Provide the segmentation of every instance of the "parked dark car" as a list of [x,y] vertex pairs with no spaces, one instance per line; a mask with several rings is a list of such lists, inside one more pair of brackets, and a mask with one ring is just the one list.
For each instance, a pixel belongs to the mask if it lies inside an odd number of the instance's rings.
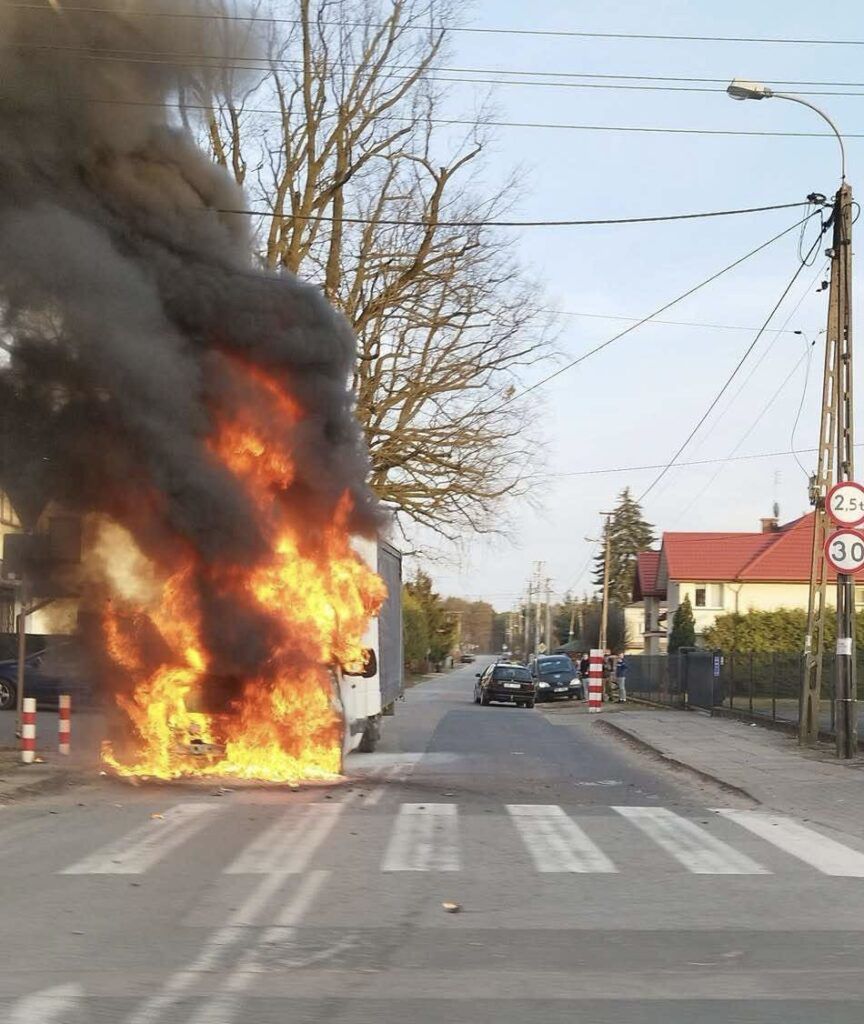
[[535,686],[528,669],[522,666],[499,662],[496,662],[477,675],[474,690],[474,702],[485,706],[493,703],[503,703],[514,704],[521,707],[533,708],[535,701]]
[[570,658],[563,655],[542,655],[532,658],[528,665],[536,688],[536,701],[584,699],[584,687]]
[[[60,693],[71,695],[73,707],[92,704],[93,696],[89,684],[83,680],[77,665],[72,669],[69,664],[72,659],[68,652],[52,651],[33,654],[25,659],[25,697],[35,697],[39,708],[57,708]],[[16,659],[0,661],[0,711],[16,709],[17,705],[17,683],[18,663]]]

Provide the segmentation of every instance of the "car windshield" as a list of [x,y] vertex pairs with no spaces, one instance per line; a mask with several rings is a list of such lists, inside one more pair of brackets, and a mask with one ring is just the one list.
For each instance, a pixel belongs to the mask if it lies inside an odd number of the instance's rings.
[[543,675],[555,673],[569,672],[573,672],[574,668],[571,661],[565,657],[553,658],[538,660],[537,666],[539,674]]
[[500,665],[494,669],[493,678],[497,681],[503,680],[512,681],[529,682],[531,678],[530,674],[525,667]]

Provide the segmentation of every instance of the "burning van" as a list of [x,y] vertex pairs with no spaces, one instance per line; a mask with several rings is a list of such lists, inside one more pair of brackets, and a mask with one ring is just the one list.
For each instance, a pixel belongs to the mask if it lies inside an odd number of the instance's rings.
[[[363,640],[360,661],[346,664],[334,662],[327,666],[334,708],[338,711],[342,726],[342,753],[374,751],[380,738],[382,718],[394,714],[396,702],[403,694],[403,662],[401,594],[401,552],[382,539],[372,541],[355,536],[352,547],[381,578],[387,587],[387,594],[377,615],[370,618]],[[242,717],[246,682],[242,676],[210,672],[202,679],[200,686],[185,699],[190,721],[175,732],[172,747],[178,775],[231,773],[224,766],[229,753],[226,738],[232,734],[234,722]]]

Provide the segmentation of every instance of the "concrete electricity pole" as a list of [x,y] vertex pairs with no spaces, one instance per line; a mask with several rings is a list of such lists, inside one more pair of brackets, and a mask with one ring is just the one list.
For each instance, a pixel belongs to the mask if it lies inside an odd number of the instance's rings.
[[611,555],[611,533],[610,524],[612,513],[602,513],[606,518],[604,528],[605,549],[604,554],[604,567],[601,612],[600,634],[598,647],[605,653],[607,646],[608,618],[609,590],[609,579]]
[[539,561],[535,563],[535,591],[536,595],[535,620],[535,631],[534,654],[540,653],[541,633],[541,622],[542,600],[541,590],[542,582],[542,575],[545,563]]
[[527,601],[524,612],[523,631],[524,634],[523,639],[524,647],[523,654],[526,659],[529,654],[530,630],[530,619],[532,595],[532,586],[529,578],[527,597]]
[[[804,656],[804,672],[799,709],[799,742],[813,744],[818,737],[825,622],[827,574],[825,548],[828,526],[826,499],[832,484],[854,480],[852,325],[851,321],[853,196],[846,178],[846,154],[842,135],[833,121],[823,110],[801,97],[774,91],[762,83],[734,80],[726,90],[735,100],[781,98],[810,108],[828,124],[837,139],[840,151],[840,186],[834,198],[830,223],[833,229],[832,245],[828,252],[831,268],[817,470],[810,483],[810,499],[815,508],[807,631]],[[855,645],[854,576],[837,571],[837,642],[835,660],[834,718],[837,757],[852,758],[857,748],[856,666]]]
[[547,653],[551,652],[552,646],[551,638],[552,638],[551,600],[551,580],[547,577],[545,582],[546,586],[546,604],[545,627],[545,641]]

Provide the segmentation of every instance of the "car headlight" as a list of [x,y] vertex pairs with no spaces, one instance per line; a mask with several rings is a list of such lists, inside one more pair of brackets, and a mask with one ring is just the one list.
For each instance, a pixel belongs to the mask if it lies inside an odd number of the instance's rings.
[[540,688],[549,688],[550,684],[546,682],[541,681],[536,684]]

